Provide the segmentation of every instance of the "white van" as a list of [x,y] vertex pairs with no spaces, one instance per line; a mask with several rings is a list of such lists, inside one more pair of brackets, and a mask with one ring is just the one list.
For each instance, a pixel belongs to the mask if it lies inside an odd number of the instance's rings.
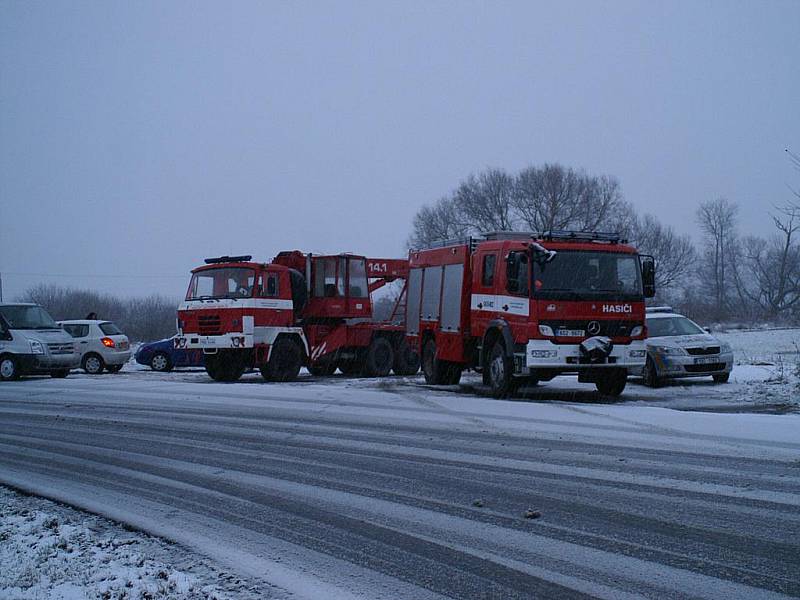
[[77,351],[72,337],[60,327],[40,305],[29,303],[0,303],[0,380],[5,381],[14,380],[25,374],[49,374],[53,377],[63,378],[69,374],[70,370],[79,367],[80,355]]

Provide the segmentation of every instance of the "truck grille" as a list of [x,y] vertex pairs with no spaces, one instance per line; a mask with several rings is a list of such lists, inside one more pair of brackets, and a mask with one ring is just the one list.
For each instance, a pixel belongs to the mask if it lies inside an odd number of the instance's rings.
[[[554,333],[560,330],[582,330],[587,338],[595,335],[613,337],[625,337],[630,335],[630,331],[635,327],[642,324],[636,321],[614,320],[584,319],[586,320],[546,320],[540,321],[540,324],[550,326]],[[601,330],[597,333],[591,333],[587,332],[588,324],[593,321],[598,321]]]
[[199,333],[202,335],[217,335],[221,334],[221,321],[219,315],[202,315],[198,317],[198,323]]
[[52,355],[59,355],[72,354],[74,351],[74,345],[71,343],[49,343],[48,346],[49,353]]
[[691,355],[712,355],[720,353],[720,346],[710,346],[712,347],[700,348],[702,347],[690,348],[686,348],[687,353]]

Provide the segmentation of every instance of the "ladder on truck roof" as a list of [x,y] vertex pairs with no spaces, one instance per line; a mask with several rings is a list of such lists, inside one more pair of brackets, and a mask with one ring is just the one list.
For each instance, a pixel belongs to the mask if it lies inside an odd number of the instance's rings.
[[545,232],[495,231],[432,242],[425,247],[417,250],[440,248],[458,245],[468,245],[471,252],[475,250],[478,243],[485,241],[510,240],[526,241],[539,239],[550,241],[596,242],[613,244],[620,243],[627,243],[628,240],[623,238],[619,233],[593,232],[582,232],[566,230],[552,230]]

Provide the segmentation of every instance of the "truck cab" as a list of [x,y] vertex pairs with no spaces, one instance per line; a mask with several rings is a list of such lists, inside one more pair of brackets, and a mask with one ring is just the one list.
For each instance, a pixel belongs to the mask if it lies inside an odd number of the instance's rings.
[[[308,347],[301,327],[296,323],[306,302],[305,283],[303,274],[283,265],[252,262],[251,256],[225,257],[206,259],[206,264],[193,270],[185,299],[178,308],[178,334],[173,342],[178,349],[203,349],[207,369],[212,378],[225,381],[238,379],[244,371],[255,367],[266,368],[273,349],[280,339],[286,339],[281,345],[294,344],[295,354],[308,353]],[[279,378],[292,378],[291,369],[274,364],[269,376]]]

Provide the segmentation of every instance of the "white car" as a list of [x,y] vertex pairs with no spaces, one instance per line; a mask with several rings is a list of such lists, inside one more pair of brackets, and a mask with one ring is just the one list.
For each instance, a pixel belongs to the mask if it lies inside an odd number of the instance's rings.
[[88,374],[100,374],[105,369],[111,373],[118,373],[131,356],[131,351],[129,339],[113,322],[101,320],[68,320],[59,322],[60,326],[71,335],[81,356],[81,368]]
[[646,321],[648,331],[646,364],[641,373],[645,384],[651,387],[658,387],[666,378],[700,377],[711,376],[716,383],[724,383],[728,381],[733,367],[733,354],[730,345],[719,340],[704,329],[683,315],[676,313],[669,307],[647,308]]

